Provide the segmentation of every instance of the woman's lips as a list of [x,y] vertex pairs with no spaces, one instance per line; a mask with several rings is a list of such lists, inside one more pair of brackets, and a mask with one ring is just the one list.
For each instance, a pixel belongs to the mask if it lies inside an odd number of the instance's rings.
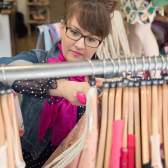
[[72,51],[73,55],[76,57],[82,56],[82,53],[76,51]]

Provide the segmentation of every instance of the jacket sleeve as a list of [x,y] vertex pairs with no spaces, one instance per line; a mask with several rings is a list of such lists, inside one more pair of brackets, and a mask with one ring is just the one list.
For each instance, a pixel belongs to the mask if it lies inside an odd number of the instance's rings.
[[1,57],[0,60],[0,64],[7,64],[22,65],[32,63],[38,63],[38,59],[37,52],[34,50],[33,50],[26,52],[22,52],[16,55],[17,56],[9,57]]
[[[17,56],[9,57],[1,57],[0,60],[0,66],[11,65],[28,65],[32,64],[41,63],[45,62],[46,54],[46,52],[42,50],[37,50],[36,49],[26,52],[22,52],[16,55]],[[8,80],[6,81],[2,81],[5,85],[12,86],[12,84],[15,82],[12,80]]]

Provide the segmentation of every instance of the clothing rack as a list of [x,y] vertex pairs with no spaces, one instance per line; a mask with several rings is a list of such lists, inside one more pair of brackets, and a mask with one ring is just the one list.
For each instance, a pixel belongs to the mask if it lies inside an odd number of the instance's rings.
[[55,64],[39,64],[16,66],[1,65],[0,70],[0,81],[13,80],[22,80],[20,79],[26,80],[30,79],[49,78],[59,78],[71,76],[88,75],[103,75],[105,76],[109,74],[112,76],[119,76],[119,74],[126,72],[136,72],[150,70],[148,71],[155,70],[161,70],[168,69],[168,56],[156,56],[154,57],[150,57],[128,58],[117,59],[95,60],[91,61],[75,62],[64,62],[60,64],[59,63]]

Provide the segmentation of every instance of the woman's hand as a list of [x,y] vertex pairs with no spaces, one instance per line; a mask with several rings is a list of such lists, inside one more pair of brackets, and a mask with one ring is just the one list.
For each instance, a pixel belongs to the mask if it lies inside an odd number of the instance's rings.
[[49,92],[51,96],[56,96],[63,97],[72,103],[72,104],[76,105],[80,105],[83,103],[81,102],[80,102],[78,97],[77,95],[78,93],[82,94],[86,96],[88,90],[90,86],[89,86],[88,82],[83,82],[71,81],[60,79],[62,80],[57,80],[57,88],[55,89],[51,89]]

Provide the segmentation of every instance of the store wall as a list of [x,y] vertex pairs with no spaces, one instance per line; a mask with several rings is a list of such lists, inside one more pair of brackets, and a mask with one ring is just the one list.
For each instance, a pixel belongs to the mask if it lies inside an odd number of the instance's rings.
[[65,9],[64,4],[64,0],[50,0],[51,6],[50,4],[51,14],[51,20],[52,22],[59,21],[61,20],[59,19],[62,19],[64,15]]
[[0,13],[0,57],[4,57],[4,56],[8,57],[12,56],[12,52],[11,39],[10,30],[9,19],[9,15],[3,15],[5,14],[1,15]]

